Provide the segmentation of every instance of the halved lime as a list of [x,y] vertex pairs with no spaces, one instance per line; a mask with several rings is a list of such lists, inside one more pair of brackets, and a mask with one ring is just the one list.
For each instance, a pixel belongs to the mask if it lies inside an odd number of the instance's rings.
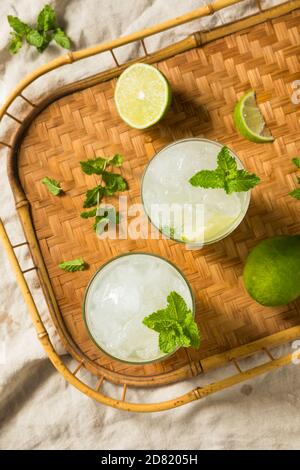
[[142,63],[137,63],[127,68],[118,79],[115,91],[115,102],[121,118],[130,126],[137,129],[145,129],[155,124],[164,116],[168,109],[171,101],[171,88],[167,80],[159,70],[152,66]]
[[234,111],[234,119],[235,125],[240,134],[249,140],[253,142],[260,143],[265,143],[275,141],[269,130],[266,126],[263,116],[256,102],[255,93],[252,89],[242,96],[236,105]]

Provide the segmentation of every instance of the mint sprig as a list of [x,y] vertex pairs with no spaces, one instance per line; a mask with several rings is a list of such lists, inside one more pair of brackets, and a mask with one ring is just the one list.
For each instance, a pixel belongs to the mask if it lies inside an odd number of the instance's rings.
[[45,5],[38,15],[36,27],[32,27],[22,21],[17,17],[10,15],[7,18],[8,22],[12,29],[11,38],[9,45],[9,50],[11,54],[17,53],[23,45],[23,39],[30,45],[35,47],[39,52],[43,52],[48,46],[50,42],[54,39],[57,44],[63,48],[70,49],[71,45],[71,41],[62,28],[58,27],[55,10],[49,5]]
[[248,191],[259,183],[260,179],[256,174],[247,172],[246,170],[238,170],[236,160],[231,154],[229,149],[224,145],[217,156],[217,168],[214,170],[202,170],[197,173],[189,180],[190,184],[196,187],[209,188],[215,188],[224,189],[227,194],[230,194],[234,192],[241,192]]
[[149,328],[159,333],[159,347],[162,352],[169,353],[173,351],[177,346],[199,348],[200,344],[200,336],[198,328],[193,318],[192,311],[188,308],[184,299],[177,292],[173,291],[167,296],[167,307],[151,314],[143,319],[143,324]]
[[98,214],[98,210],[97,208],[104,197],[112,196],[118,192],[122,192],[128,189],[128,185],[125,179],[122,175],[109,171],[108,172],[109,167],[120,167],[123,162],[123,158],[119,153],[110,158],[97,157],[80,162],[81,168],[84,173],[88,175],[96,175],[100,176],[99,184],[93,188],[87,190],[83,204],[83,207],[90,210],[82,212],[80,217],[87,219],[95,216],[95,220],[93,228],[99,236],[106,228],[109,222],[117,224],[119,223],[119,217],[118,212],[109,210],[103,214]]

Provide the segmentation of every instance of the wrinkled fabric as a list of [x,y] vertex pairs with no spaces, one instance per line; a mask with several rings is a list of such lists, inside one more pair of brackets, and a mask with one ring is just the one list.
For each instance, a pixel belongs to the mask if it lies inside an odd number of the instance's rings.
[[[115,410],[94,402],[69,385],[50,363],[38,341],[26,307],[3,249],[0,246],[0,449],[268,449],[296,449],[300,447],[300,425],[299,416],[300,394],[300,366],[292,365],[234,387],[184,407],[157,414],[136,414]],[[117,37],[189,11],[206,2],[199,0],[58,0],[49,2],[55,7],[61,24],[72,38],[75,50]],[[0,3],[0,98],[1,102],[19,80],[38,66],[66,52],[54,45],[41,54],[25,45],[16,56],[10,56],[7,50],[9,27],[6,21],[8,13],[31,23],[46,0],[12,0]],[[26,91],[26,97],[35,98],[60,85],[92,74],[108,66],[111,58],[96,57],[74,64],[40,79]],[[245,1],[242,5],[227,9],[210,17],[183,26],[146,41],[150,51],[181,39],[191,32],[224,23],[232,18],[236,19],[253,10],[255,1]],[[229,366],[212,374],[191,381],[157,389],[142,391],[128,389],[127,399],[131,401],[159,401],[174,397],[196,386],[219,379],[235,371]],[[23,242],[23,234],[15,212],[13,198],[6,174],[6,149],[0,149],[0,212],[13,243]],[[75,366],[65,352],[47,315],[47,309],[35,275],[30,273],[27,278],[51,336],[59,352],[71,366]],[[123,61],[142,52],[138,46],[129,46],[118,52],[118,60]],[[29,252],[23,247],[16,251],[23,268],[31,267]],[[14,129],[5,118],[0,129],[0,141]],[[122,389],[106,383],[103,391],[121,397]],[[292,345],[279,348],[276,354],[293,352]],[[256,364],[254,358],[244,362],[246,367]],[[19,113],[26,112],[17,102],[15,107]],[[81,371],[78,377],[87,378],[88,372]],[[280,1],[268,0],[265,4],[272,5]]]

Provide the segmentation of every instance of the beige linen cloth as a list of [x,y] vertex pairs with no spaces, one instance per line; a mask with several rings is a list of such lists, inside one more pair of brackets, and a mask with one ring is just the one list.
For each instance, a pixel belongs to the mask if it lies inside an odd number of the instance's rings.
[[[300,366],[292,365],[181,408],[157,414],[136,414],[118,411],[94,402],[66,383],[50,363],[38,341],[28,313],[3,249],[0,246],[0,449],[265,449],[300,448]],[[191,10],[204,2],[200,0],[58,0],[50,2],[55,8],[62,23],[78,49],[134,31]],[[9,30],[6,20],[8,14],[17,15],[26,21],[32,21],[46,0],[11,0],[0,2],[0,97],[1,101],[23,76],[36,67],[65,52],[53,45],[41,55],[24,46],[17,56],[10,56],[7,50]],[[6,177],[6,149],[0,149],[0,214],[14,243],[22,242],[23,236],[15,211],[12,194]],[[208,20],[202,20],[164,34],[162,39],[155,38],[149,42],[150,47],[156,48],[181,38],[200,27],[212,26],[241,16],[253,8],[254,1],[245,1],[242,6],[230,8],[226,13],[218,13]],[[104,66],[97,56],[83,63],[79,63],[56,75],[51,74],[36,83],[26,96],[39,96],[44,91],[65,82],[85,76],[87,69],[91,75]],[[202,377],[191,382],[142,393],[142,400],[160,401],[182,393],[204,382]],[[40,311],[46,312],[44,300],[34,276],[29,279]],[[31,265],[27,251],[19,248],[18,255],[23,267]],[[222,377],[230,371],[218,371],[206,379],[213,380]],[[127,397],[136,401],[142,392],[130,391]],[[51,325],[47,323],[55,341],[59,343]],[[129,47],[124,56],[134,52]],[[254,363],[252,359],[247,361],[247,366]],[[286,346],[285,351],[291,351],[291,346]],[[1,135],[6,122],[2,122]],[[111,390],[109,384],[104,390]],[[113,390],[114,395],[121,390]],[[58,346],[63,355],[62,347]]]

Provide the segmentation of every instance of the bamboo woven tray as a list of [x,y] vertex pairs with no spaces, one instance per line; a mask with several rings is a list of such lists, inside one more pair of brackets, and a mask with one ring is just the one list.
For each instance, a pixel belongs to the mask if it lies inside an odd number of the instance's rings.
[[[282,308],[265,308],[253,301],[244,289],[241,275],[244,261],[249,251],[261,240],[272,235],[300,233],[300,204],[287,194],[294,186],[294,169],[289,160],[300,151],[300,108],[291,103],[292,83],[298,77],[300,50],[300,1],[295,1],[211,32],[196,33],[180,43],[143,58],[144,62],[153,63],[168,77],[175,95],[171,110],[162,122],[146,132],[131,129],[119,118],[113,102],[115,79],[125,67],[118,65],[112,70],[59,89],[37,104],[26,99],[33,109],[20,126],[10,146],[8,171],[18,211],[54,324],[66,348],[79,364],[73,373],[67,370],[54,350],[34,303],[2,224],[0,232],[33,317],[40,338],[51,360],[65,377],[85,393],[101,402],[120,408],[136,411],[152,411],[170,408],[185,403],[289,362],[291,354],[275,360],[268,349],[300,336],[300,299]],[[129,182],[128,203],[140,202],[140,181],[146,164],[156,151],[174,140],[191,136],[204,136],[232,147],[244,162],[248,170],[258,174],[263,182],[253,191],[250,207],[242,224],[226,239],[197,251],[187,251],[184,246],[169,240],[98,240],[91,228],[91,222],[79,218],[84,194],[93,177],[85,179],[80,170],[79,161],[99,155],[124,154],[122,173]],[[114,361],[97,349],[86,332],[82,317],[82,300],[87,283],[97,268],[114,256],[128,252],[144,251],[158,254],[175,263],[188,279],[196,298],[196,317],[202,336],[200,351],[182,349],[165,361],[151,365],[137,366]],[[238,373],[222,382],[193,390],[180,398],[157,404],[141,404],[125,402],[126,386],[144,387],[165,384],[195,376],[230,361],[236,365]],[[232,113],[237,97],[250,88],[254,88],[267,123],[276,140],[274,144],[256,145],[238,135],[233,125]],[[117,46],[105,45],[58,58],[54,65],[36,72],[34,78],[53,68]],[[268,362],[246,373],[241,370],[236,360],[262,350],[266,350]],[[82,256],[90,266],[86,272],[64,273],[57,266],[60,261]],[[49,197],[40,180],[46,175],[61,181],[66,194],[60,198]],[[100,388],[105,379],[124,386],[122,400],[108,397],[101,393]],[[82,366],[100,379],[95,390],[82,383],[75,375]],[[195,18],[222,8],[225,2],[217,2],[212,6],[199,8]],[[150,31],[138,33],[132,38],[123,38],[123,44],[142,38],[148,36]],[[6,114],[16,120],[7,110],[14,98],[12,94],[2,108],[0,116]],[[190,21],[192,17],[183,17],[168,23],[168,27]],[[19,96],[32,77],[18,86],[14,93]],[[153,28],[155,32],[167,29],[161,25]],[[226,1],[224,6],[238,2]]]

